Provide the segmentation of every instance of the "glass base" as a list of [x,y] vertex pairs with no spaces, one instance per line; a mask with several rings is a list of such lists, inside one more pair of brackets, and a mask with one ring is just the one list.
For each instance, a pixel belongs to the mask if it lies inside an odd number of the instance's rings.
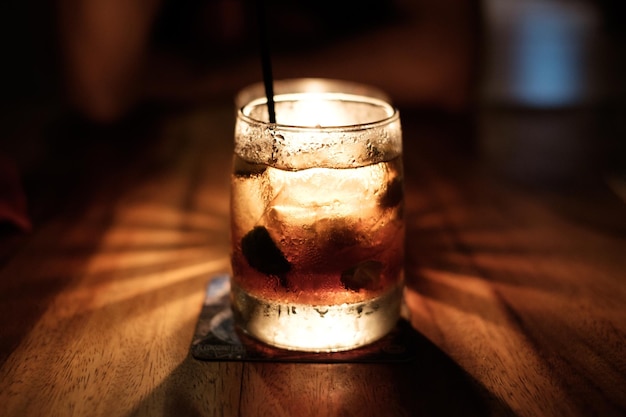
[[236,324],[245,332],[254,338],[273,346],[290,350],[313,352],[336,352],[352,349],[366,345],[380,339],[391,331],[399,320],[402,295],[402,285],[395,287],[383,295],[373,299],[351,304],[329,305],[314,305],[291,303],[279,303],[254,297],[233,284],[231,292],[231,300]]

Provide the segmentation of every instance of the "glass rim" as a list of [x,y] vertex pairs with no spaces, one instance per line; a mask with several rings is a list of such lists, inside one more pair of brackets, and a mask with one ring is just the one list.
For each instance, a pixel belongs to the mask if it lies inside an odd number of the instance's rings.
[[[385,91],[374,85],[344,79],[321,77],[299,77],[295,78],[273,79],[273,91],[274,95],[286,94],[291,93],[320,92],[331,93],[329,92],[345,93],[377,98],[392,104],[393,100]],[[248,85],[237,92],[234,99],[235,109],[242,107],[253,100],[258,98],[265,97],[265,86],[264,82],[261,81]]]
[[267,97],[260,97],[252,100],[238,108],[237,117],[248,124],[258,125],[286,131],[309,131],[313,132],[326,131],[355,131],[366,130],[389,124],[399,119],[399,110],[389,102],[382,99],[358,94],[334,92],[304,92],[286,93],[278,94],[274,96],[274,103],[293,101],[301,97],[322,98],[326,101],[364,103],[369,104],[383,108],[387,111],[388,115],[370,122],[358,123],[352,123],[337,125],[312,126],[287,124],[283,123],[272,123],[266,120],[261,120],[246,114],[245,110],[267,105]]

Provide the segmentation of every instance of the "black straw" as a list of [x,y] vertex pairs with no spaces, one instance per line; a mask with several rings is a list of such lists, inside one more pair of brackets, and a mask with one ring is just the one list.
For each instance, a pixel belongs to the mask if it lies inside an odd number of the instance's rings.
[[260,42],[260,47],[262,67],[263,79],[267,101],[267,105],[270,123],[276,123],[273,86],[273,80],[272,69],[267,31],[266,14],[264,0],[257,0],[257,12]]

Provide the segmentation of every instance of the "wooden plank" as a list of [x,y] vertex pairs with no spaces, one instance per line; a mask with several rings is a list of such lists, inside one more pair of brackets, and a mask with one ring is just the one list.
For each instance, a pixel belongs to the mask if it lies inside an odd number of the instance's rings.
[[[91,207],[83,214],[71,219],[63,218],[37,231],[30,244],[3,268],[2,275],[20,274],[35,286],[58,280],[63,282],[58,291],[44,300],[48,304],[0,369],[0,399],[5,415],[36,415],[45,410],[51,415],[125,415],[132,411],[139,415],[168,414],[186,404],[189,409],[234,411],[237,407],[242,364],[200,364],[188,357],[189,346],[204,294],[204,289],[213,274],[228,269],[228,182],[222,180],[229,158],[218,158],[218,163],[208,163],[213,156],[208,151],[215,148],[210,136],[184,134],[168,131],[166,126],[165,136],[149,163],[164,157],[165,163],[147,176],[131,176],[137,171],[131,168],[126,191],[110,202],[95,198]],[[198,114],[168,128],[176,130],[197,122]],[[28,305],[42,298],[24,291],[22,301]]]
[[412,312],[412,324],[443,350],[509,409],[517,415],[616,415],[623,415],[626,403],[622,393],[626,384],[626,311],[623,306],[626,299],[626,286],[624,282],[626,243],[623,235],[592,227],[556,210],[544,193],[532,192],[518,184],[503,184],[480,173],[481,169],[459,160],[435,167],[430,159],[417,162],[408,191],[408,283],[407,302]]

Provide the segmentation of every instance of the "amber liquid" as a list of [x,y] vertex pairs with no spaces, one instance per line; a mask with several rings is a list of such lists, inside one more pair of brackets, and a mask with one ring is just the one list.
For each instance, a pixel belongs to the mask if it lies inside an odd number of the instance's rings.
[[[233,287],[235,316],[243,323],[252,320],[251,315],[296,313],[310,307],[324,318],[328,309],[342,304],[362,316],[364,308],[378,312],[381,302],[391,297],[393,315],[398,307],[397,296],[402,278],[404,232],[402,166],[401,158],[351,169],[313,168],[295,171],[286,171],[263,165],[251,164],[235,156],[231,188],[231,221]],[[367,307],[371,300],[380,300]],[[237,294],[245,296],[238,300]]]
[[398,282],[403,256],[402,185],[400,157],[390,161],[353,169],[338,169],[316,168],[299,171],[284,171],[270,167],[248,164],[236,157],[232,186],[232,259],[235,285],[262,298],[317,304],[355,302],[377,296]]

